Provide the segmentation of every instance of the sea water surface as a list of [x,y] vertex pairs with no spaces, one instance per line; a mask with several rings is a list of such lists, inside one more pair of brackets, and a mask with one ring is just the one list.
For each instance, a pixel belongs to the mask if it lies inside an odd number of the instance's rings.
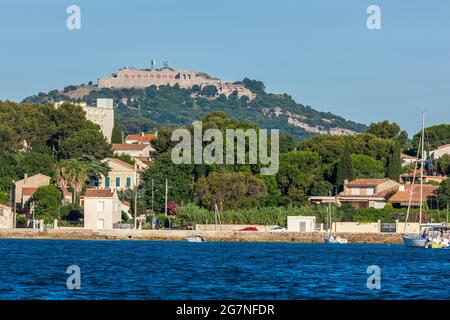
[[[345,245],[290,243],[248,243],[218,242],[194,243],[166,241],[91,241],[69,240],[5,240],[0,240],[0,299],[450,299],[450,250],[412,249],[399,245],[352,244]],[[69,290],[66,282],[70,274],[66,273],[69,265],[79,265],[81,273],[81,289]],[[367,280],[370,275],[366,269],[372,265],[380,266],[381,274],[381,289],[368,289]]]

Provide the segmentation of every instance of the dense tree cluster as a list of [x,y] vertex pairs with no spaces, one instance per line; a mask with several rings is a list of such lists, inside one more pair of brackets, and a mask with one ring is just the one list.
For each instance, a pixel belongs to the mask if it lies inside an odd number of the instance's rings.
[[64,104],[57,108],[50,105],[18,104],[8,101],[0,102],[0,201],[7,203],[11,197],[10,192],[13,180],[22,179],[24,174],[32,175],[40,173],[53,177],[55,173],[54,169],[57,162],[61,160],[89,156],[99,159],[111,155],[111,146],[103,136],[97,125],[85,119],[85,114],[82,108],[69,104]]
[[[156,210],[163,210],[164,204],[165,179],[169,184],[169,198],[179,204],[195,203],[211,210],[215,204],[226,209],[243,209],[253,207],[278,206],[301,206],[308,203],[308,197],[314,195],[330,195],[340,191],[345,179],[362,178],[376,178],[391,177],[398,181],[400,173],[400,145],[397,139],[383,138],[368,133],[344,136],[320,135],[303,141],[299,144],[290,136],[285,134],[280,136],[280,162],[278,174],[271,176],[260,176],[260,164],[224,165],[186,165],[176,165],[172,163],[170,153],[176,142],[171,141],[172,128],[162,128],[158,134],[158,138],[153,144],[158,153],[156,161],[143,175],[143,186],[148,204],[151,194],[151,183],[153,179],[153,192]],[[249,122],[232,119],[225,114],[216,112],[208,115],[202,119],[204,129],[215,128],[225,132],[226,128],[234,129],[241,128],[245,130],[259,127]],[[192,131],[194,126],[189,125],[184,127]]]

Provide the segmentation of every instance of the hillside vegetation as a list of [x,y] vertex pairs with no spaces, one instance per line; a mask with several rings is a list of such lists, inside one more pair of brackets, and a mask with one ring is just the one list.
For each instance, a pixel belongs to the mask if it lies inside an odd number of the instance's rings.
[[[328,133],[332,131],[361,132],[367,129],[365,125],[350,121],[331,113],[317,111],[311,107],[297,103],[288,94],[270,94],[265,92],[264,83],[255,80],[245,79],[240,82],[257,95],[251,102],[246,96],[238,97],[237,93],[231,94],[228,98],[224,95],[217,96],[213,86],[206,86],[201,91],[199,86],[194,86],[190,89],[182,89],[177,86],[152,86],[142,89],[135,88],[125,89],[99,89],[94,86],[68,86],[63,91],[53,90],[48,93],[41,93],[24,99],[23,103],[44,103],[64,100],[78,102],[86,102],[90,105],[95,105],[97,98],[113,98],[116,106],[116,116],[126,133],[145,131],[153,131],[165,126],[176,126],[189,124],[215,111],[221,111],[238,120],[247,120],[267,129],[279,129],[283,132],[288,133],[300,140],[318,133]],[[87,94],[81,97],[71,94],[77,90]]]

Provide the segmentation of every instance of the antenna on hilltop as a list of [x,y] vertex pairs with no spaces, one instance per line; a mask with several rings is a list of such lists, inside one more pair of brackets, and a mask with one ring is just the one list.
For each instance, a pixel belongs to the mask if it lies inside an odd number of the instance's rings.
[[156,62],[154,59],[151,59],[150,61],[151,69],[153,70],[155,66]]
[[166,60],[163,62],[164,68],[168,68],[169,66],[169,62],[170,61]]

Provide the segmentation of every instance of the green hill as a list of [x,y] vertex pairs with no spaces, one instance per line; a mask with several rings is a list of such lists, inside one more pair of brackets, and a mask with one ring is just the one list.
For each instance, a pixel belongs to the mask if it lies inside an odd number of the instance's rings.
[[223,95],[212,97],[210,88],[206,87],[202,90],[197,86],[187,89],[182,89],[177,86],[152,86],[145,88],[115,89],[99,89],[95,86],[68,86],[62,91],[54,90],[25,98],[22,103],[46,103],[64,100],[78,102],[86,102],[90,105],[95,105],[97,98],[113,98],[116,108],[116,117],[121,123],[126,133],[146,131],[153,131],[164,126],[174,126],[188,124],[203,117],[213,111],[222,111],[237,119],[245,119],[255,123],[266,129],[279,129],[283,132],[288,133],[300,140],[318,133],[329,133],[336,134],[365,131],[367,127],[362,124],[347,120],[341,117],[328,112],[319,112],[311,107],[296,103],[288,94],[270,94],[265,92],[263,83],[255,80],[245,79],[241,82],[257,96],[251,101],[245,96],[239,98],[236,92],[227,97]]

